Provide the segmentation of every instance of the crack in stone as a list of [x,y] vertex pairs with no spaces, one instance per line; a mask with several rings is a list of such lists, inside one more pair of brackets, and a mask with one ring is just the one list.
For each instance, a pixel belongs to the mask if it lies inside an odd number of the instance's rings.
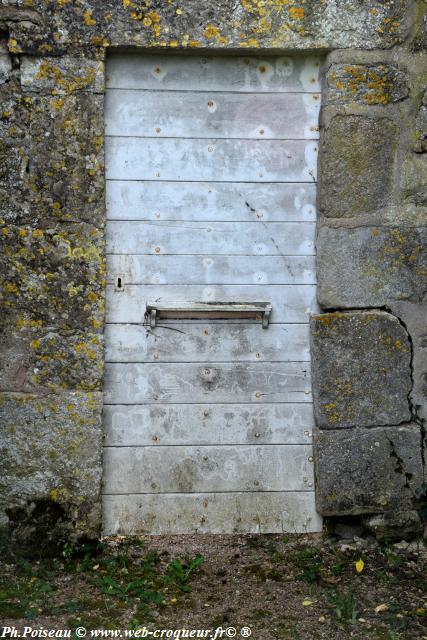
[[401,474],[405,476],[405,482],[404,487],[410,490],[415,499],[415,494],[411,487],[409,483],[413,476],[413,474],[409,472],[405,471],[405,466],[403,458],[398,454],[394,441],[389,437],[385,430],[384,432],[385,436],[390,445],[391,450],[390,457],[395,458],[396,461],[395,472]]
[[[426,434],[425,421],[418,415],[417,406],[413,403],[412,394],[415,385],[414,382],[414,368],[413,364],[414,358],[414,346],[412,337],[404,321],[400,317],[393,313],[405,331],[407,335],[410,348],[410,371],[411,387],[408,393],[408,402],[411,415],[411,421],[417,424],[420,428],[420,433],[421,439],[420,443],[421,449],[421,458],[423,470],[423,474],[425,474],[426,468],[426,457],[425,453],[426,439]],[[392,313],[390,310],[389,313]]]
[[[411,386],[407,395],[407,399],[411,417],[409,421],[404,421],[395,425],[375,425],[380,428],[387,428],[393,426],[403,426],[415,423],[420,427],[420,450],[424,478],[426,471],[426,456],[427,434],[425,422],[418,414],[417,408],[412,399],[412,395],[414,388],[414,346],[412,337],[405,322],[387,305],[382,306],[360,307],[323,307],[322,310],[328,313],[339,312],[344,313],[349,312],[383,311],[396,318],[405,331],[410,347],[410,376]],[[409,480],[404,469],[403,461],[396,452],[394,444],[385,433],[387,439],[392,447],[392,451],[391,455],[396,457],[401,467],[401,472],[404,473],[407,481]],[[411,491],[414,497],[416,497],[410,486],[405,484]]]

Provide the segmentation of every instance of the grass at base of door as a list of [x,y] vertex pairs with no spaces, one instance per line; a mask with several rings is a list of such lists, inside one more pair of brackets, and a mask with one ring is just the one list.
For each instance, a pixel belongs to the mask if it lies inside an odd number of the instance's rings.
[[91,629],[139,629],[142,625],[150,629],[208,629],[236,627],[238,638],[243,627],[249,627],[255,640],[287,638],[294,640],[347,638],[381,640],[427,639],[426,613],[427,609],[427,548],[422,541],[379,546],[374,540],[336,541],[326,540],[320,536],[250,535],[189,535],[134,538],[106,538],[99,545],[84,546],[79,549],[66,545],[60,558],[0,563],[0,622],[4,626],[75,630],[79,625]]

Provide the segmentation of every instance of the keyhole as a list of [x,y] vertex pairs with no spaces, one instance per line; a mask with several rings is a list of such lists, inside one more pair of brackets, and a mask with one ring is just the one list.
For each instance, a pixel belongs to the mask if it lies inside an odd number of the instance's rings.
[[117,288],[120,288],[118,289],[122,288],[122,278],[120,277],[118,277],[117,282]]

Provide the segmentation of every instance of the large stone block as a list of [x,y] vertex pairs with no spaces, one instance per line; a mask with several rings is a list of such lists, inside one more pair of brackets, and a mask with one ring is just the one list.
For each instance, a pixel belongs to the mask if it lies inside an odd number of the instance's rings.
[[399,133],[396,126],[389,118],[374,118],[351,115],[344,116],[338,115],[333,118],[324,132],[320,147],[319,202],[320,215],[331,218],[354,217],[381,209],[388,204],[393,183],[394,161]]
[[409,90],[405,74],[392,66],[385,64],[333,64],[329,69],[327,75],[328,90],[326,96],[327,104],[340,104],[357,102],[368,105],[385,105],[402,100],[408,96]]
[[40,96],[34,93],[23,92],[18,79],[14,78],[11,82],[0,86],[0,98],[2,105],[0,112],[0,136],[2,143],[0,150],[0,218],[8,224],[27,224],[44,227],[66,221],[72,222],[84,221],[99,227],[103,227],[105,214],[103,144],[104,146],[103,96],[85,91],[75,91],[68,95]]
[[406,0],[390,0],[386,3],[377,1],[356,3],[352,0],[301,0],[297,2],[279,2],[275,0],[218,0],[214,3],[206,3],[201,0],[184,3],[177,0],[148,2],[139,0],[86,0],[84,4],[65,0],[57,1],[31,0],[31,12],[18,6],[3,8],[3,14],[12,34],[8,44],[14,53],[26,52],[58,55],[71,47],[104,46],[131,46],[189,48],[243,48],[252,47],[305,49],[360,48],[388,48],[404,39],[410,27],[411,3]]
[[394,228],[378,227],[334,228],[322,227],[319,231],[317,239],[318,295],[320,304],[325,307],[368,307],[389,305],[392,300],[410,300],[414,302],[421,301],[427,289],[427,228]]
[[333,429],[357,426],[392,425],[411,420],[408,398],[411,387],[411,347],[406,330],[393,315],[379,311],[363,312],[330,313],[314,316],[311,320],[312,364],[313,393],[316,422],[319,427]]
[[421,431],[418,425],[412,424],[407,426],[366,429],[354,429],[342,431],[320,431],[315,434],[314,445],[315,458],[316,502],[317,510],[324,516],[371,514],[397,511],[408,511],[415,508],[415,490],[423,483],[423,468],[421,448]]
[[2,472],[0,480],[0,529],[6,530],[22,551],[36,542],[38,552],[42,545],[57,545],[82,535],[99,535],[101,523],[100,500],[101,476],[102,428],[101,423],[102,393],[65,392],[41,396],[11,393],[0,394],[0,446],[2,462]]

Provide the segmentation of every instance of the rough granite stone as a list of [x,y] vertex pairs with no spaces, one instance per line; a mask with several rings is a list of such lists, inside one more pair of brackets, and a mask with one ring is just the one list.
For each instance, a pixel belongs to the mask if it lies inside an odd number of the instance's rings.
[[9,327],[12,322],[18,329],[32,323],[40,327],[55,327],[65,330],[93,331],[102,329],[104,314],[105,265],[103,232],[88,224],[71,224],[67,222],[48,228],[4,225],[0,237],[2,252],[0,259],[0,281],[4,297],[3,302],[4,312],[0,325],[4,324]]
[[28,321],[24,318],[0,330],[0,344],[5,363],[0,372],[0,389],[43,393],[68,389],[93,391],[101,388],[104,356],[103,336],[89,331],[71,331],[59,333],[57,329],[48,326],[44,327],[40,322]]
[[335,429],[357,426],[394,425],[409,421],[411,417],[408,396],[411,389],[411,347],[406,330],[392,314],[379,311],[363,312],[336,312],[312,316],[311,324],[312,373],[314,408],[317,427]]
[[352,115],[343,116],[337,115],[330,122],[321,139],[319,162],[320,166],[319,187],[319,215],[330,218],[350,218],[377,210],[387,205],[393,184],[394,162],[397,147],[398,133],[396,125],[389,118],[375,118]]
[[29,154],[29,139],[30,103],[25,101],[19,88],[17,89],[19,80],[14,72],[8,83],[0,85],[0,136],[2,143],[0,147],[0,220],[10,220],[28,217],[30,209],[30,191],[26,180]]
[[[43,396],[13,393],[0,393],[0,446],[2,461],[2,472],[0,480],[0,493],[2,500],[0,511],[0,526],[4,530],[12,526],[12,540],[17,546],[29,544],[36,539],[38,545],[60,544],[81,534],[99,536],[101,523],[100,499],[101,475],[102,428],[101,423],[102,393],[63,392],[59,394],[52,393]],[[31,517],[34,510],[43,505],[45,514],[52,510],[52,518],[58,511],[62,514],[57,523],[53,522],[46,541],[46,532],[37,531],[37,521]]]
[[99,52],[97,57],[93,55],[75,56],[64,55],[58,58],[50,57],[32,57],[22,56],[20,68],[21,74],[21,86],[25,92],[47,93],[57,95],[69,95],[76,92],[87,91],[97,93],[103,93],[105,89],[103,55]]
[[59,95],[33,98],[28,165],[26,178],[32,194],[31,219],[43,226],[54,220],[76,222],[84,221],[100,228],[104,226],[105,209],[104,192],[104,141],[103,96],[86,92],[76,93],[66,96]]
[[30,9],[20,0],[9,0],[7,7],[1,7],[0,19],[10,30],[9,48],[14,53],[26,52],[37,54],[61,54],[74,47],[101,46],[124,46],[221,49],[226,48],[314,49],[347,48],[388,48],[404,39],[410,28],[410,2],[406,0],[373,1],[356,3],[352,0],[299,0],[291,3],[274,0],[219,0],[214,3],[199,2],[183,3],[178,1],[144,0],[87,0],[83,3],[66,0],[32,0]]
[[420,51],[427,50],[427,5],[426,0],[421,0],[418,3],[418,7],[417,26],[415,38],[413,44],[413,51]]
[[415,127],[415,131],[416,141],[414,149],[417,153],[422,153],[427,152],[427,89],[424,93],[422,103],[418,112],[416,119]]
[[3,83],[8,82],[12,72],[12,62],[11,57],[9,53],[4,53],[0,48],[0,84],[5,84]]
[[103,228],[105,207],[104,188],[104,171],[103,96],[87,92],[77,92],[67,95],[42,96],[23,92],[18,78],[14,77],[10,84],[0,85],[0,97],[2,104],[0,119],[0,135],[4,141],[0,151],[0,222],[46,227],[64,221],[74,222],[83,221]]
[[327,98],[327,104],[338,104],[358,102],[368,105],[385,105],[402,100],[407,97],[409,92],[406,75],[397,69],[386,64],[333,64],[329,69],[327,74],[328,90],[326,94]]
[[374,535],[379,541],[392,540],[399,540],[406,539],[410,540],[416,536],[420,537],[422,534],[422,524],[418,512],[414,510],[387,512],[364,518],[364,525],[368,531]]
[[379,307],[388,305],[395,300],[409,300],[413,302],[421,302],[427,290],[427,227],[417,228],[364,227],[350,228],[333,228],[323,227],[318,231],[317,244],[318,298],[322,307],[329,308]]
[[392,303],[391,308],[392,311],[406,327],[408,332],[411,337],[413,349],[412,374],[413,385],[410,394],[413,413],[427,425],[427,313],[427,301],[422,304],[418,304],[405,301]]
[[401,173],[401,185],[403,197],[408,201],[418,206],[427,207],[427,154],[423,153],[416,154],[412,153],[407,157],[403,163]]
[[414,492],[423,483],[423,465],[421,453],[421,431],[418,425],[412,424],[406,426],[326,431],[316,431],[314,441],[317,510],[325,516],[371,514],[413,510],[415,502]]

